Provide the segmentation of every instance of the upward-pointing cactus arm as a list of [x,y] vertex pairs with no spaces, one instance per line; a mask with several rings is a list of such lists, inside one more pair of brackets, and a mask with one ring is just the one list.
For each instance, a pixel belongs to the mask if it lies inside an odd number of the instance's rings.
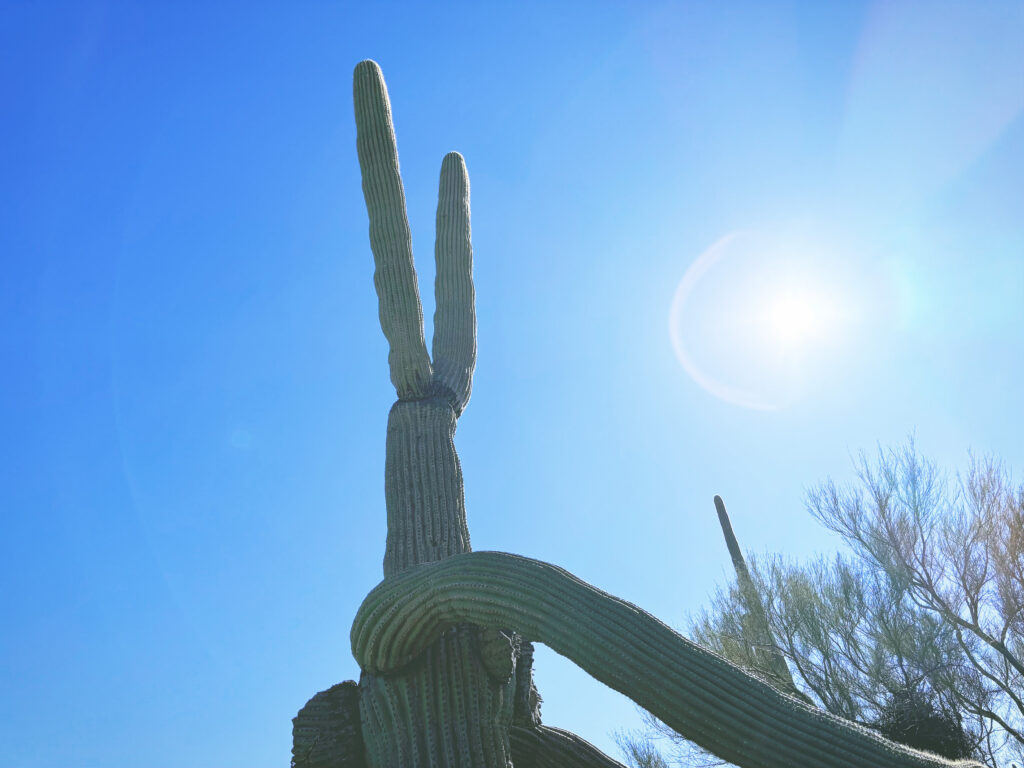
[[432,376],[431,366],[424,339],[422,313],[413,258],[410,232],[387,91],[380,69],[373,61],[359,62],[354,71],[354,97],[357,132],[357,148],[369,221],[370,242],[375,264],[374,283],[378,295],[380,324],[389,344],[389,363],[391,379],[400,399],[416,399],[426,395]]
[[464,621],[484,626],[512,627],[572,660],[592,676],[632,699],[678,732],[725,760],[749,768],[942,768],[978,765],[969,761],[955,763],[890,742],[872,732],[817,709],[783,693],[684,638],[641,609],[601,591],[553,565],[505,553],[480,551],[421,566],[384,581],[368,595],[357,615],[351,633],[353,654],[364,669],[386,674],[411,662],[422,649],[452,625]]
[[458,152],[449,152],[443,160],[440,177],[436,224],[435,259],[436,263],[434,333],[432,352],[435,385],[449,398],[458,416],[469,401],[476,355],[475,293],[472,277],[472,256],[469,197],[469,180],[464,161]]
[[374,61],[358,63],[353,76],[358,152],[370,225],[370,238],[375,264],[374,281],[379,300],[380,323],[390,346],[389,361],[391,379],[401,400],[421,399],[439,389],[459,415],[469,399],[476,352],[475,317],[469,202],[469,181],[462,155],[452,151],[443,160],[440,178],[435,252],[436,264],[433,364],[428,356],[423,333],[423,320],[389,100],[382,74]]

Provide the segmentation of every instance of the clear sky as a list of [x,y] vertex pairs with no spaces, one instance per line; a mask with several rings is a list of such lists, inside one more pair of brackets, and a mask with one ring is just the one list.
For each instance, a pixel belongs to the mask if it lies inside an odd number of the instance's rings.
[[[1024,3],[804,3],[187,3],[3,4],[0,14],[0,414],[0,765],[16,767],[270,768],[289,760],[291,717],[314,692],[359,674],[348,647],[349,624],[362,597],[380,578],[385,533],[383,471],[386,415],[392,402],[355,148],[350,73],[363,57],[379,61],[390,89],[429,336],[437,175],[445,151],[463,152],[471,175],[479,354],[474,393],[457,432],[474,546],[545,558],[681,627],[730,570],[711,499],[722,493],[744,548],[803,556],[837,547],[803,509],[805,490],[827,477],[850,479],[852,455],[916,435],[921,451],[954,468],[974,449],[1024,471],[1021,388],[1024,366]],[[569,728],[613,752],[612,731],[639,722],[632,705],[545,650],[536,661],[545,723]]]

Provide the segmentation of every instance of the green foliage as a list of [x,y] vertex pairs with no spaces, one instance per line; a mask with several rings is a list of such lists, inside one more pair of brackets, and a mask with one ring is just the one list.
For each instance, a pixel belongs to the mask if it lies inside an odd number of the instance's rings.
[[[879,730],[882,722],[895,723],[895,712],[901,712],[903,727],[890,729],[893,734],[917,733],[906,717],[916,713],[934,719],[944,712],[942,722],[950,728],[949,741],[958,745],[949,752],[935,747],[941,742],[933,738],[931,750],[952,758],[971,756],[987,734],[982,722],[960,719],[958,694],[984,695],[976,676],[960,656],[954,629],[914,602],[907,591],[881,571],[871,569],[855,558],[838,556],[801,566],[777,556],[751,559],[751,577],[764,605],[772,637],[789,664],[799,688],[822,709]],[[764,665],[765,655],[747,641],[746,627],[749,617],[735,587],[717,592],[710,608],[699,615],[690,630],[694,639],[771,682],[770,668]],[[892,735],[895,740],[920,748],[919,740]],[[897,706],[910,701],[920,706]]]
[[616,734],[616,742],[623,752],[627,765],[631,768],[669,768],[669,764],[655,745],[654,741],[649,737],[637,737],[624,733]]
[[[798,687],[820,707],[848,719],[867,724],[872,723],[889,698],[897,692],[929,686],[939,672],[956,675],[955,640],[952,629],[916,605],[885,574],[869,569],[855,559],[838,555],[831,559],[822,558],[803,566],[776,556],[750,559],[751,578],[763,602],[773,640],[790,665]],[[716,592],[710,608],[697,615],[690,634],[697,641],[771,682],[770,670],[764,666],[764,654],[747,640],[749,616],[735,586]]]
[[829,481],[809,495],[809,510],[827,527],[840,535],[866,569],[883,573],[924,616],[948,629],[953,644],[943,665],[937,667],[930,681],[956,707],[939,707],[944,711],[958,710],[971,731],[982,739],[983,755],[991,765],[1009,755],[1024,756],[1024,485],[1014,485],[1008,472],[997,460],[972,458],[967,471],[951,477],[918,454],[912,440],[900,448],[879,451],[873,462],[862,456],[859,462],[859,484],[842,488]]

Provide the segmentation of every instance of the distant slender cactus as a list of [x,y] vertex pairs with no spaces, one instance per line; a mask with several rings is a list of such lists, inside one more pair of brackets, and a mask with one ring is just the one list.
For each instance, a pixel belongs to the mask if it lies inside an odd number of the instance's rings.
[[766,667],[770,672],[773,683],[784,691],[809,703],[814,703],[796,685],[785,659],[773,638],[766,610],[748,569],[722,498],[716,494],[713,501],[737,578],[737,585],[742,605],[745,610],[750,637],[746,637],[748,629],[744,630],[745,639],[753,643],[757,653],[764,658]]
[[[684,638],[642,610],[590,586],[556,566],[505,553],[470,553],[461,473],[453,442],[456,420],[468,402],[475,357],[475,325],[469,218],[469,185],[462,157],[451,152],[442,164],[437,223],[437,308],[432,362],[427,352],[387,91],[377,64],[365,60],[356,67],[354,80],[358,149],[369,219],[381,324],[390,346],[389,369],[398,397],[388,420],[385,478],[388,529],[383,582],[370,593],[356,615],[351,634],[352,650],[363,671],[359,685],[359,715],[368,768],[529,768],[614,768],[621,765],[571,733],[541,726],[529,666],[533,649],[509,629],[546,644],[716,755],[748,768],[939,768],[955,764],[902,747],[788,696]],[[328,765],[350,765],[362,744],[337,727]],[[303,744],[317,744],[316,717],[330,708],[310,706],[294,722]],[[349,699],[337,699],[345,723],[353,716]],[[296,750],[293,765],[305,765]]]

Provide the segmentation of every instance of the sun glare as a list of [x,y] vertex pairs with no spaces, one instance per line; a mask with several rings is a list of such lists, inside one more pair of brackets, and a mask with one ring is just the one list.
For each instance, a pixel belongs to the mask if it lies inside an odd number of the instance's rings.
[[844,349],[848,351],[859,282],[827,238],[808,235],[739,230],[723,237],[693,261],[678,285],[669,314],[670,335],[677,358],[693,380],[720,399],[749,408],[772,411],[788,406],[817,388],[843,364]]
[[786,294],[775,299],[770,305],[767,312],[767,327],[773,339],[783,346],[791,348],[809,340],[820,332],[824,317],[820,309],[811,297],[797,294]]

